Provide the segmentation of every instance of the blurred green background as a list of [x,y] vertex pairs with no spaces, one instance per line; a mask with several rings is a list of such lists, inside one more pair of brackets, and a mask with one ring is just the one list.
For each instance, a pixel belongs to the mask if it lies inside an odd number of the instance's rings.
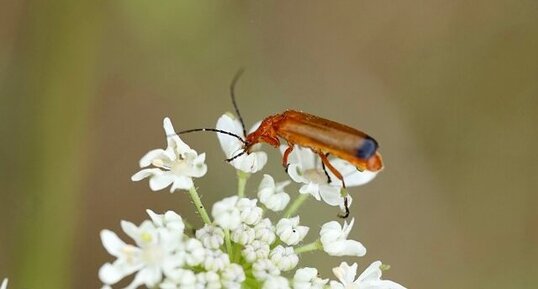
[[[0,277],[10,277],[10,288],[99,288],[97,269],[111,259],[100,244],[99,231],[105,227],[120,233],[120,219],[138,222],[146,218],[144,209],[174,209],[191,220],[197,220],[185,193],[151,192],[146,182],[130,183],[140,157],[150,149],[165,146],[161,119],[169,115],[177,129],[212,126],[223,112],[232,110],[228,92],[229,81],[240,66],[248,68],[238,87],[238,100],[247,124],[292,107],[365,130],[379,140],[387,169],[371,184],[353,189],[356,226],[351,236],[362,241],[369,250],[366,257],[353,260],[364,266],[376,258],[393,266],[386,276],[411,288],[538,288],[538,152],[538,1],[519,1],[201,1],[28,1],[0,1]],[[184,136],[191,147],[208,153],[209,174],[197,182],[206,204],[234,192],[235,172],[225,163],[214,134]],[[303,221],[312,227],[311,239],[321,224],[335,217],[336,210],[312,201],[302,208]],[[303,258],[303,265],[318,266],[324,276],[333,278],[330,270],[340,259],[312,253]],[[268,147],[270,159],[265,171],[284,179],[278,153]],[[262,175],[252,176],[247,187],[252,196]]]

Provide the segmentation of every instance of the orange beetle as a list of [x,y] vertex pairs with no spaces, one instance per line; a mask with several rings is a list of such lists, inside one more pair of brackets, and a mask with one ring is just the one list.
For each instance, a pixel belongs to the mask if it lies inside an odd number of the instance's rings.
[[[342,175],[330,162],[327,157],[331,155],[349,162],[360,171],[368,170],[374,172],[380,171],[383,167],[382,157],[378,150],[378,145],[377,141],[363,132],[339,123],[302,112],[292,110],[266,117],[255,131],[247,135],[244,124],[236,103],[234,89],[236,83],[244,70],[240,70],[233,79],[230,88],[231,96],[234,108],[242,125],[245,139],[231,132],[210,128],[192,129],[176,133],[181,134],[198,131],[211,131],[232,136],[240,140],[244,145],[243,151],[226,160],[231,161],[244,154],[249,152],[253,145],[264,142],[276,147],[281,145],[280,139],[284,139],[289,146],[284,153],[282,162],[284,167],[288,167],[288,156],[292,151],[295,144],[310,149],[320,157],[323,165],[331,171],[342,183],[345,189],[345,183]],[[346,218],[349,213],[346,198],[345,200]]]

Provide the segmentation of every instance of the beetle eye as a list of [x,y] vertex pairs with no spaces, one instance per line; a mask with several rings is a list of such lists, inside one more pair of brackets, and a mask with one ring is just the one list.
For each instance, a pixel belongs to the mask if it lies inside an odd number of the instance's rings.
[[361,159],[369,159],[376,151],[378,146],[376,141],[372,138],[370,137],[365,137],[361,145],[359,147],[356,152],[356,157],[357,157]]

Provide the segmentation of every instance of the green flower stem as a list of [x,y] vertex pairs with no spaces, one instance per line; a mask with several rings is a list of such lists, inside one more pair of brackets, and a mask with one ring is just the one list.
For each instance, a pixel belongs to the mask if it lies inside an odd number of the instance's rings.
[[238,185],[238,196],[240,197],[244,197],[245,193],[245,191],[246,183],[250,175],[251,174],[238,170],[237,169]]
[[205,224],[211,224],[211,220],[206,211],[200,199],[195,187],[193,186],[189,191],[190,196],[192,199],[196,208],[198,211],[202,219]]
[[299,208],[304,202],[307,198],[308,198],[309,194],[299,194],[299,195],[294,201],[285,213],[284,216],[287,218],[291,217]]
[[233,256],[233,250],[231,241],[230,232],[227,228],[225,231],[224,229],[225,237],[225,243],[227,252],[229,256]]
[[244,283],[244,287],[241,288],[247,288],[251,289],[260,288],[260,284],[259,281],[254,278],[246,278],[246,280],[242,283]]
[[233,250],[234,256],[233,254],[232,262],[235,263],[240,263],[242,247],[240,244],[234,243]]
[[297,248],[293,251],[297,254],[299,254],[307,252],[319,250],[323,248],[323,247],[320,240],[319,239],[309,244]]

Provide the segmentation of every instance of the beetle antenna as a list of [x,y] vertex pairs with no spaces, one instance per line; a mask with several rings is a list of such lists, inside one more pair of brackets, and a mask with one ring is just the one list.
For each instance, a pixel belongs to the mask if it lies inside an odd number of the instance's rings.
[[230,92],[233,105],[236,113],[241,123],[243,131],[243,135],[247,136],[246,132],[245,125],[242,117],[239,111],[235,98],[235,86],[237,82],[243,73],[244,72],[244,68],[240,68],[237,72],[232,80],[230,87]]
[[243,150],[242,152],[230,158],[226,159],[227,162],[230,162],[243,155],[246,153],[246,150]]
[[196,129],[192,129],[176,132],[174,133],[176,134],[166,135],[169,137],[176,135],[184,134],[194,132],[198,132],[207,131],[219,133],[231,136],[236,138],[242,142],[243,144],[247,145],[247,143],[244,139],[237,135],[233,133],[226,131],[217,129],[209,128],[198,128]]

